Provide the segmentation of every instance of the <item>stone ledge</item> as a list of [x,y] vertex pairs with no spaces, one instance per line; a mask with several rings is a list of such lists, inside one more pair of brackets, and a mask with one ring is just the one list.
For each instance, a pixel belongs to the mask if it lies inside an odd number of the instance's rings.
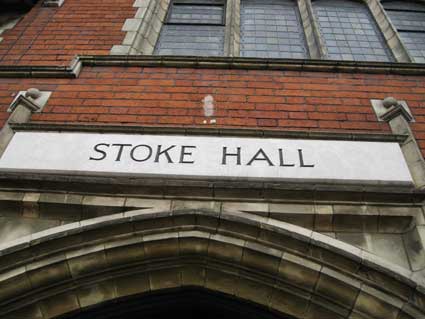
[[[0,173],[0,189],[9,191],[30,192],[69,193],[84,193],[88,195],[111,196],[141,196],[162,199],[170,199],[174,198],[198,200],[215,199],[235,201],[245,200],[252,201],[283,201],[287,200],[295,202],[311,201],[315,200],[323,202],[331,201],[344,202],[369,202],[407,204],[417,204],[423,202],[425,198],[425,190],[416,189],[410,186],[380,185],[376,186],[370,185],[330,185],[314,183],[281,183],[263,182],[222,180],[166,179],[133,178],[117,177],[78,176],[28,173]],[[86,193],[89,186],[91,193]]]
[[280,70],[318,72],[365,73],[370,74],[425,75],[425,64],[415,63],[360,62],[356,61],[347,61],[296,59],[269,59],[222,57],[167,56],[139,55],[114,55],[86,56],[82,55],[74,59],[69,67],[51,66],[22,66],[4,65],[0,66],[0,77],[8,78],[12,77],[17,78],[73,78],[78,77],[80,71],[83,66],[107,66],[130,67],[136,66],[143,67],[163,67],[196,68],[233,69]]
[[176,127],[152,126],[140,126],[130,125],[126,126],[118,125],[90,125],[66,123],[11,123],[10,126],[15,131],[57,131],[64,132],[68,131],[75,132],[118,133],[138,134],[185,135],[208,136],[229,136],[246,137],[269,138],[317,139],[326,140],[372,141],[377,142],[394,142],[401,143],[405,141],[408,136],[401,134],[369,133],[358,133],[326,131],[293,131],[256,129],[244,128],[228,128]]

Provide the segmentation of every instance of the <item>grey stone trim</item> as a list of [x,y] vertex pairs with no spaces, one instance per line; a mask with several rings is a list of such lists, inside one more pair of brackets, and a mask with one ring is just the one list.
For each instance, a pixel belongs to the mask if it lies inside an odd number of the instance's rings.
[[154,0],[144,1],[136,0],[133,5],[133,6],[138,8],[135,17],[126,20],[122,29],[122,31],[126,32],[126,35],[121,45],[114,45],[109,53],[112,55],[138,55],[145,54],[149,55],[153,54],[168,8],[170,0]]
[[298,5],[303,26],[307,43],[307,45],[311,59],[323,59],[326,55],[326,48],[320,35],[318,24],[312,8],[311,0],[299,0]]
[[7,121],[0,131],[0,156],[2,155],[13,136],[14,135],[14,131],[11,127],[12,124],[21,123],[25,123],[29,121],[32,113],[37,111],[41,108],[31,100],[22,95],[20,95],[13,104],[12,112]]
[[[402,112],[398,112],[394,116],[388,117],[388,121],[390,126],[392,130],[395,134],[401,134],[409,136],[405,141],[401,143],[401,148],[402,150],[414,181],[416,185],[416,187],[424,189],[425,187],[425,161],[411,129],[409,123],[409,119],[407,115]],[[385,119],[385,114],[380,117]],[[386,112],[391,112],[391,108]]]
[[47,103],[48,99],[49,99],[52,92],[48,91],[39,91],[36,89],[39,93],[39,96],[33,96],[35,97],[27,96],[29,91],[19,91],[14,100],[7,110],[9,112],[13,112],[13,111],[16,107],[20,105],[24,105],[33,112],[37,113],[41,112],[44,107]]
[[406,140],[407,135],[401,134],[390,134],[380,133],[376,134],[362,133],[348,133],[334,132],[312,131],[284,131],[253,129],[209,128],[193,128],[171,127],[153,127],[105,125],[95,125],[61,124],[25,123],[12,124],[12,128],[16,131],[67,131],[113,133],[144,134],[196,135],[201,136],[224,136],[270,138],[314,139],[327,140],[369,141],[382,142],[394,142],[401,143]]
[[425,198],[425,191],[406,186],[379,185],[381,186],[331,185],[307,183],[283,183],[246,181],[242,182],[227,180],[218,181],[214,180],[151,178],[142,178],[138,179],[121,177],[78,176],[28,173],[0,173],[0,189],[21,190],[31,192],[35,190],[50,192],[54,191],[67,192],[84,192],[88,189],[97,194],[114,194],[119,193],[125,195],[138,194],[142,196],[150,196],[164,198],[181,198],[204,199],[211,198],[225,200],[239,200],[248,198],[252,201],[259,200],[280,200],[285,199],[297,201],[316,200],[364,201],[369,202],[406,203],[412,204],[422,202]]
[[45,7],[61,7],[63,4],[65,0],[44,0],[42,4]]
[[77,78],[82,68],[82,61],[78,57],[72,60],[69,67],[61,66],[22,66],[4,65],[0,66],[0,78]]
[[[192,210],[152,213],[143,211],[117,214],[62,226],[0,246],[0,315],[4,317],[18,311],[24,311],[25,307],[38,308],[43,318],[48,318],[117,298],[145,291],[154,291],[166,288],[194,286],[232,294],[239,298],[249,300],[277,311],[300,317],[320,317],[319,307],[328,314],[328,318],[352,318],[351,313],[359,313],[368,318],[401,318],[404,313],[425,315],[424,309],[418,302],[423,296],[424,286],[411,279],[412,273],[399,268],[361,250],[329,237],[318,234],[293,225],[246,213],[232,214]],[[100,286],[116,293],[98,294],[94,293]],[[387,278],[384,282],[378,277],[368,277],[371,271]],[[91,294],[83,293],[85,287],[94,287]],[[34,318],[32,311],[23,318]],[[393,285],[404,289],[394,292]],[[140,278],[146,278],[146,284],[140,284]],[[63,299],[64,294],[73,297]]]
[[40,219],[46,219],[62,221],[72,221],[88,219],[94,216],[101,216],[134,209],[143,209],[152,211],[169,210],[176,211],[192,209],[231,213],[245,212],[286,222],[320,232],[336,232],[355,231],[359,232],[403,234],[409,233],[417,226],[423,227],[425,223],[421,205],[381,203],[369,203],[365,204],[333,201],[292,201],[288,200],[272,201],[224,201],[208,199],[198,200],[181,198],[159,199],[134,195],[118,196],[92,195],[85,193],[32,192],[14,191],[0,191],[0,217],[6,217],[19,218],[27,214],[29,209],[33,215]]
[[379,0],[365,0],[371,12],[383,34],[388,46],[390,49],[397,62],[413,62],[413,60],[402,42],[399,34],[396,29],[391,22],[386,13],[382,5]]
[[406,101],[402,100],[396,101],[398,105],[392,107],[388,110],[384,105],[383,100],[372,99],[371,102],[378,120],[379,121],[383,121],[387,122],[394,118],[398,116],[402,116],[409,122],[415,122],[414,118]]
[[224,55],[231,57],[238,57],[240,54],[240,0],[227,0],[226,7],[226,23],[225,36]]
[[351,73],[413,75],[425,75],[425,64],[413,63],[366,62],[352,61],[338,61],[316,60],[305,59],[301,60],[293,59],[267,59],[224,57],[162,56],[142,55],[129,55],[92,56],[80,56],[73,60],[69,67],[33,66],[8,66],[0,65],[0,78],[77,78],[83,66],[108,66],[129,67],[133,66],[148,67],[205,68],[219,69],[266,70],[282,70],[316,72],[332,72]]

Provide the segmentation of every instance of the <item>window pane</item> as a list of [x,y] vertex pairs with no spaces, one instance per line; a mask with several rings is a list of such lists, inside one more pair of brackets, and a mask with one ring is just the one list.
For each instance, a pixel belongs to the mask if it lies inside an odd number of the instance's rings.
[[338,60],[375,61],[392,61],[392,57],[385,43],[384,39],[367,7],[361,3],[352,1],[328,0],[321,0],[313,2],[313,6],[320,28],[321,33],[328,51],[328,58]]
[[409,52],[410,54],[413,58],[415,62],[420,63],[425,63],[425,32],[423,33],[409,32],[400,32],[400,35],[403,42],[406,48]]
[[413,2],[390,1],[382,3],[391,21],[399,33],[404,45],[415,62],[421,63],[425,63],[425,5]]
[[406,10],[420,11],[424,11],[425,5],[420,3],[415,2],[399,1],[382,1],[382,3],[385,9],[389,9]]
[[195,24],[222,24],[223,20],[224,7],[222,6],[191,5],[173,5],[172,11],[168,21],[170,23]]
[[301,24],[297,6],[294,1],[286,0],[266,0],[262,1],[254,0],[241,0],[241,56],[250,57],[277,58],[307,58],[307,53],[302,25]]
[[200,56],[220,56],[224,55],[224,28],[223,23],[225,3],[222,1],[204,1],[192,2],[188,0],[176,0],[170,4],[170,6],[167,23],[163,25],[154,53],[158,55],[177,55]]
[[425,32],[425,12],[396,11],[388,10],[387,13],[395,27],[400,30],[421,31]]
[[163,55],[184,55],[207,56],[222,56],[224,53],[224,26],[204,26],[200,25],[196,26],[190,25],[164,25],[161,31],[160,37],[154,54]]

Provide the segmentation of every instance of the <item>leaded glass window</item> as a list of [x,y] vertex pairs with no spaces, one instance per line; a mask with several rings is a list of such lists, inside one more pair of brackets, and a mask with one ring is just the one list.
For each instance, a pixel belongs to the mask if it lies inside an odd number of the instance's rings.
[[392,23],[399,33],[402,40],[406,48],[416,63],[425,63],[425,5],[420,3],[401,1],[384,1],[383,5]]
[[298,7],[295,1],[289,0],[265,0],[261,1],[255,0],[241,0],[241,56],[248,57],[275,58],[306,58],[308,57],[303,30],[299,15]]
[[386,45],[385,41],[374,20],[367,6],[360,2],[345,0],[318,0],[313,2],[313,6],[315,15],[319,24],[320,32],[326,46],[328,59],[341,60],[372,61],[381,61],[385,62],[393,60],[392,55]]
[[225,2],[220,0],[197,1],[174,0],[170,5],[165,24],[163,25],[157,45],[155,50],[155,54],[164,55],[183,55],[206,56],[220,56],[224,55],[224,35],[225,13]]

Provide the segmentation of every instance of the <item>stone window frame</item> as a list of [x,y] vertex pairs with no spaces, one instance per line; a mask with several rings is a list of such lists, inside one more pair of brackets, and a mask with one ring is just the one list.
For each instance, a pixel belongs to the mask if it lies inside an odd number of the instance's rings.
[[[126,32],[126,36],[120,45],[114,45],[109,53],[112,55],[153,55],[156,43],[157,43],[162,26],[165,22],[171,0],[135,0],[133,7],[138,8],[134,18],[130,18],[125,21],[122,31]],[[369,10],[383,36],[389,50],[393,56],[396,62],[412,62],[414,61],[405,47],[398,32],[390,20],[379,0],[351,0],[363,3]],[[312,0],[293,0],[297,2],[305,37],[309,59],[326,60],[327,52],[326,46],[319,30],[319,25],[314,13],[312,4]],[[240,44],[241,40],[240,29],[240,0],[227,0],[225,11],[226,13],[224,55],[226,57],[240,57]]]

